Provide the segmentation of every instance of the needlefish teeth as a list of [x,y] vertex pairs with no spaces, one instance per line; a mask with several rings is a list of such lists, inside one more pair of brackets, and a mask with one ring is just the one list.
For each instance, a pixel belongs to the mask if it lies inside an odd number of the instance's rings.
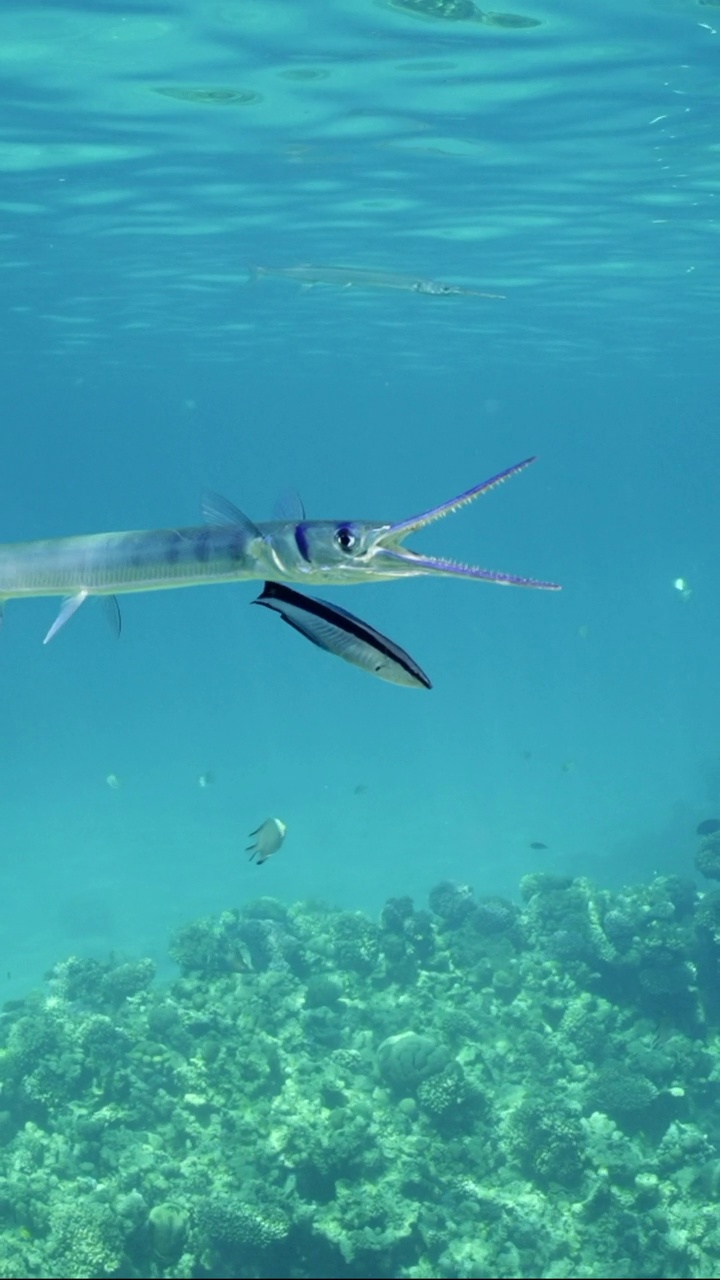
[[252,602],[277,612],[285,622],[320,648],[345,660],[379,678],[408,687],[432,687],[428,677],[410,655],[393,641],[348,611],[322,600],[299,593],[286,586],[268,581],[259,597]]

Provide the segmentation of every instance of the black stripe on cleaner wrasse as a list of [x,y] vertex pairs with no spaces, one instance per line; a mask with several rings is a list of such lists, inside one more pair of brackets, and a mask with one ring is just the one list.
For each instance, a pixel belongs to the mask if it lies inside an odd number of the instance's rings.
[[308,597],[282,584],[266,582],[260,596],[252,602],[277,612],[285,622],[323,650],[341,658],[382,679],[409,687],[432,687],[429,678],[407,652],[387,637],[351,613],[337,606],[313,597]]

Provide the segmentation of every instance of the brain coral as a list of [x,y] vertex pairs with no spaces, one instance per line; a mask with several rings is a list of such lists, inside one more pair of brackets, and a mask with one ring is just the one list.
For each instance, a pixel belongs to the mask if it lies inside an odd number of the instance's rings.
[[398,1088],[406,1091],[415,1089],[423,1080],[444,1070],[451,1058],[447,1050],[430,1036],[417,1034],[411,1031],[407,1031],[400,1034],[389,1037],[381,1043],[378,1049],[378,1062],[381,1073],[388,1082]]

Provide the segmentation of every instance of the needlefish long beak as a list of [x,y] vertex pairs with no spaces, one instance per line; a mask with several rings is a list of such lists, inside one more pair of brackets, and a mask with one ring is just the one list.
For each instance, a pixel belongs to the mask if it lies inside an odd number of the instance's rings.
[[483,580],[503,585],[510,585],[550,590],[560,590],[560,584],[489,570],[442,557],[431,556],[413,551],[402,544],[408,536],[467,505],[483,494],[496,487],[534,462],[536,458],[530,457],[436,507],[398,523],[387,526],[377,531],[370,553],[373,570],[378,576],[396,577],[431,574]]

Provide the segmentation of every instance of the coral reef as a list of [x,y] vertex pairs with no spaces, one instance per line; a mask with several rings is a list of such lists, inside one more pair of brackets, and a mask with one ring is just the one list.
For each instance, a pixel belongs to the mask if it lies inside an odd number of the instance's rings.
[[68,959],[54,967],[45,990],[5,1004],[0,1032],[0,1276],[31,1277],[384,1277],[689,1277],[720,1276],[720,890],[700,894],[693,883],[671,876],[610,893],[583,879],[536,874],[522,880],[519,904],[446,882],[431,891],[427,912],[405,897],[389,899],[377,921],[315,903],[284,904],[269,897],[182,927],[170,943],[180,976],[159,985],[151,961]]
[[702,839],[695,857],[695,864],[698,870],[704,877],[712,879],[720,879],[720,832],[713,832]]

